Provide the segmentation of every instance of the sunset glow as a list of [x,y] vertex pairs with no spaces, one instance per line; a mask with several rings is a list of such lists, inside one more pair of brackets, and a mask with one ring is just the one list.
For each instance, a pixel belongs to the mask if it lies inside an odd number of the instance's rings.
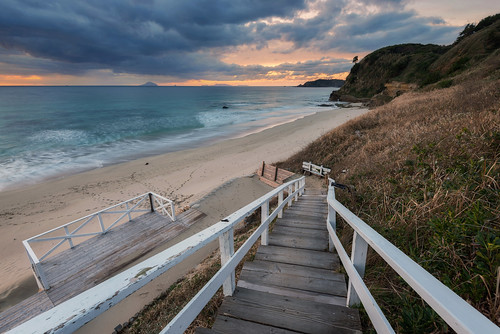
[[321,78],[344,78],[352,66],[353,56],[360,58],[381,47],[404,43],[433,43],[442,45],[451,44],[465,25],[500,11],[500,2],[491,0],[458,3],[454,1],[350,0],[340,2],[333,0],[310,0],[270,1],[216,0],[193,6],[192,1],[108,2],[105,7],[91,1],[84,6],[80,2],[56,0],[49,3],[3,2],[0,7],[0,85],[137,85],[151,80],[162,85],[241,85],[290,86]]

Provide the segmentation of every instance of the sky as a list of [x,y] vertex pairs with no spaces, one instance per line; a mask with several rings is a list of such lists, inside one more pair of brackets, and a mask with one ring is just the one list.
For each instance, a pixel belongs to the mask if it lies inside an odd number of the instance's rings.
[[273,86],[293,85],[320,78],[345,78],[353,64],[353,56],[362,57],[381,47],[404,43],[431,43],[443,45],[452,44],[467,23],[476,23],[483,18],[500,12],[500,1],[494,0],[214,0],[0,0],[0,85],[137,85],[149,81],[164,85],[211,85],[215,84]]

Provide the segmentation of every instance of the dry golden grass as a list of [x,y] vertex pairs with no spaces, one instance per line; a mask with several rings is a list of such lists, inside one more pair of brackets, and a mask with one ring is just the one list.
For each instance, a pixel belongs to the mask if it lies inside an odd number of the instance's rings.
[[[500,257],[500,202],[499,198],[500,120],[500,80],[486,79],[479,81],[470,81],[442,90],[407,93],[359,118],[344,125],[312,143],[304,150],[277,166],[299,172],[302,161],[312,161],[332,168],[332,176],[339,182],[354,186],[354,194],[337,192],[341,201],[392,242],[497,324],[500,324],[500,298],[498,294]],[[369,253],[366,279],[397,332],[421,331],[447,332],[448,328],[377,255]],[[343,228],[341,238],[348,244],[352,233],[350,228]]]

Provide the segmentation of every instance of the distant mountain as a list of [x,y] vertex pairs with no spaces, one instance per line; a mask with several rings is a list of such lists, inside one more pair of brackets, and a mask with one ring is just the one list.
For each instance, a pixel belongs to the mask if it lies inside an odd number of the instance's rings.
[[147,82],[141,85],[138,86],[145,87],[157,87],[158,85],[156,83],[152,82]]
[[320,79],[313,81],[309,81],[303,84],[298,85],[297,87],[342,87],[342,86],[345,82],[345,80],[335,79]]
[[477,25],[471,24],[466,26],[452,45],[445,46],[429,44],[404,44],[385,47],[375,51],[365,57],[352,67],[344,85],[337,91],[333,91],[330,97],[332,101],[371,101],[372,105],[382,104],[407,91],[425,87],[431,87],[442,88],[450,86],[455,82],[459,82],[465,77],[475,76],[479,80],[498,72],[500,40],[500,14],[496,14],[480,21]]

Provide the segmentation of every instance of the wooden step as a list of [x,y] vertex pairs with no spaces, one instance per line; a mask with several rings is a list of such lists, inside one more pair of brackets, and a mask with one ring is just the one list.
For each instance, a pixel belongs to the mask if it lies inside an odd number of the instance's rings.
[[[294,290],[297,292],[308,292],[319,295],[345,297],[347,296],[347,290],[345,282],[333,279],[339,277],[333,274],[325,278],[310,277],[290,274],[277,271],[265,271],[242,269],[237,286],[243,286],[247,283],[268,287],[285,288],[288,290]],[[345,300],[343,300],[344,304],[345,306]],[[257,289],[261,291],[263,289]],[[285,292],[283,295],[287,295]]]
[[296,205],[298,206],[293,206],[290,208],[285,210],[289,212],[300,213],[304,212],[302,213],[309,215],[318,215],[326,217],[328,213],[327,208],[323,207],[323,206],[315,208],[316,207],[306,206],[300,206]]
[[263,292],[268,292],[281,295],[288,296],[325,303],[344,306],[346,305],[346,285],[344,275],[330,270],[314,268],[304,266],[287,264],[275,262],[257,260],[245,263],[238,282],[238,286],[247,288]]
[[295,209],[292,208],[285,211],[283,217],[293,216],[302,217],[303,220],[311,220],[309,219],[316,220],[326,219],[327,214],[310,211],[305,210]]
[[326,216],[320,216],[310,215],[306,213],[290,212],[289,210],[285,210],[283,214],[283,219],[286,219],[284,220],[290,219],[295,221],[310,222],[325,222],[326,218]]
[[314,229],[324,231],[326,232],[327,230],[326,224],[326,220],[311,222],[306,222],[289,218],[285,219],[278,219],[274,226],[284,226],[301,228],[308,229]]
[[315,278],[337,282],[341,282],[345,285],[345,279],[344,275],[327,269],[315,268],[299,265],[290,264],[271,261],[255,260],[246,262],[243,267],[244,270],[255,271],[266,273],[274,273],[306,277]]
[[[361,326],[358,311],[341,306],[321,303],[291,297],[287,297],[238,287],[232,297],[226,297],[219,309],[219,316],[225,316],[251,322],[256,322],[260,324],[303,333],[361,333]],[[246,331],[237,331],[243,333]]]
[[289,234],[293,234],[301,236],[314,237],[319,236],[317,237],[324,238],[325,236],[325,231],[322,229],[313,229],[302,227],[293,227],[281,225],[275,225],[272,230],[273,233]]
[[267,246],[261,245],[258,250],[255,256],[255,260],[271,261],[290,264],[295,264],[308,267],[335,270],[339,269],[339,259],[336,254],[318,251],[302,249],[298,249],[283,247],[269,245]]
[[268,241],[269,245],[297,248],[313,250],[320,251],[324,251],[328,249],[328,238],[326,235],[324,238],[320,239],[313,237],[300,236],[296,235],[288,234],[275,233],[271,233],[268,238],[269,242]]
[[225,316],[219,315],[216,320],[212,328],[213,332],[201,332],[200,334],[216,333],[227,334],[241,333],[250,334],[261,334],[265,333],[274,334],[295,334],[299,332],[269,326],[258,323]]

